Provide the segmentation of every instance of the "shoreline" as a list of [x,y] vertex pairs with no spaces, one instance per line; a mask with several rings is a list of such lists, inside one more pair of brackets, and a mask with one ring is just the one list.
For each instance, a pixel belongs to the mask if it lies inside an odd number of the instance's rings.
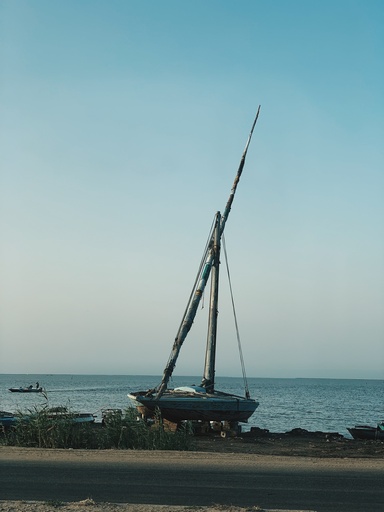
[[364,440],[348,439],[337,433],[312,432],[296,429],[298,430],[285,433],[279,433],[247,432],[236,436],[204,435],[193,435],[190,450],[149,450],[127,449],[107,449],[43,448],[0,445],[0,459],[18,457],[31,458],[35,460],[62,457],[76,458],[77,456],[100,459],[104,458],[108,459],[112,456],[118,459],[134,454],[145,454],[148,458],[155,457],[157,453],[166,454],[170,457],[187,458],[204,457],[210,453],[215,455],[272,457],[297,458],[304,459],[308,458],[329,459],[384,459],[384,442],[379,440]]
[[0,512],[52,512],[58,509],[62,512],[79,512],[84,509],[88,512],[316,512],[315,510],[271,509],[264,509],[256,506],[251,508],[238,507],[230,505],[226,506],[216,505],[203,507],[191,506],[157,505],[146,505],[102,502],[96,503],[91,499],[87,499],[76,502],[58,503],[48,503],[36,501],[0,501]]
[[[301,429],[297,429],[284,433],[272,433],[258,429],[257,430],[234,435],[196,435],[192,436],[190,449],[178,452],[182,454],[200,453],[233,454],[275,456],[299,457],[336,458],[361,458],[384,459],[384,441],[378,440],[367,440],[347,438],[338,433],[326,432],[312,432]],[[112,452],[120,453],[138,452],[142,450],[128,449],[87,449],[69,448],[63,449],[0,445],[0,454],[21,452],[30,453],[36,450],[40,453],[68,452],[102,453],[106,454]],[[175,453],[177,450],[164,450],[165,453]],[[153,453],[157,450],[144,450],[148,454]]]

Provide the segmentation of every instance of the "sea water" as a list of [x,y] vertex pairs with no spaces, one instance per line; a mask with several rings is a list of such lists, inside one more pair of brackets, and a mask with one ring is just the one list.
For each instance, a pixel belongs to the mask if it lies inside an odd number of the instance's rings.
[[[359,424],[369,424],[375,426],[380,420],[384,420],[384,405],[383,398],[384,380],[305,379],[248,378],[248,385],[251,396],[261,403],[247,424],[243,424],[243,432],[255,426],[275,432],[286,432],[298,427],[312,431],[337,432],[349,438],[347,428]],[[94,413],[100,420],[102,409],[117,408],[124,410],[132,406],[127,396],[128,392],[151,389],[158,385],[161,380],[159,376],[85,375],[19,375],[1,374],[0,379],[0,410],[13,412],[30,410],[34,408],[46,405],[50,407],[65,406],[74,411]],[[243,380],[239,378],[223,378],[216,378],[216,388],[222,391],[244,396]],[[12,393],[7,388],[34,385],[38,382],[47,393]],[[200,377],[174,377],[171,383],[173,387],[200,383]]]

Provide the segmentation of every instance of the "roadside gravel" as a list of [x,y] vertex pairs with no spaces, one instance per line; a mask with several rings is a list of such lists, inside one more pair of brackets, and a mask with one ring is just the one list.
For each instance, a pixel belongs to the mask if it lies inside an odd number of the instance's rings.
[[84,500],[82,501],[69,503],[55,502],[34,502],[14,501],[0,502],[0,511],[3,512],[314,512],[316,511],[290,510],[286,510],[282,511],[274,509],[270,509],[266,510],[258,507],[247,508],[228,506],[199,507],[152,505],[110,504],[112,503],[96,503],[92,500]]

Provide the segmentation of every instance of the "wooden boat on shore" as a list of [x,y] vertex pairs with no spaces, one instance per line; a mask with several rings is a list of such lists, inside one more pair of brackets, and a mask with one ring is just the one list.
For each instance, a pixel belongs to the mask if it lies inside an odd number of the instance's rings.
[[41,415],[48,420],[53,422],[60,421],[68,421],[75,424],[84,423],[95,423],[95,415],[91,413],[72,412],[65,407],[54,407],[56,408],[44,409],[38,413],[22,414],[16,414],[4,411],[0,411],[0,426],[6,429],[16,425],[18,421],[28,422],[35,419]]
[[[154,389],[130,392],[128,396],[143,417],[155,416],[157,409],[163,418],[171,422],[177,423],[186,420],[191,420],[207,422],[228,422],[234,425],[238,422],[246,422],[260,404],[251,398],[246,381],[244,364],[238,334],[238,341],[244,380],[245,396],[240,396],[215,390],[215,381],[216,335],[217,331],[219,273],[221,241],[226,223],[245,162],[246,156],[251,139],[260,111],[259,107],[251,129],[230,194],[223,215],[217,212],[214,221],[201,261],[199,270],[167,363],[163,373],[161,383]],[[199,386],[194,385],[175,388],[168,388],[168,384],[173,372],[181,348],[194,321],[198,307],[208,280],[211,275],[211,284],[207,341],[205,355],[205,364],[202,380]],[[238,331],[235,317],[236,330]]]
[[69,420],[73,423],[91,423],[95,422],[95,415],[91,413],[74,412],[69,410],[65,407],[60,406],[58,407],[50,408],[43,412],[47,415],[47,419],[54,420]]
[[16,423],[16,418],[14,414],[10,412],[2,411],[0,411],[0,426],[6,429],[10,427]]
[[381,422],[375,427],[364,425],[356,425],[355,427],[347,428],[350,433],[354,439],[377,440],[384,441],[384,421]]

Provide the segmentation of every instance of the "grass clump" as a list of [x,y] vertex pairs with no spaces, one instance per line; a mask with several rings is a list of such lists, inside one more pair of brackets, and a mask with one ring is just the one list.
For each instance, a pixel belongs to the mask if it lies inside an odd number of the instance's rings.
[[133,449],[156,450],[188,450],[192,448],[192,441],[191,430],[187,424],[174,432],[170,432],[165,428],[160,415],[157,414],[153,425],[149,426],[142,420],[137,418],[136,411],[131,408],[124,411],[112,411],[104,416],[103,423],[76,423],[77,415],[64,407],[55,408],[54,410],[44,407],[30,410],[26,413],[18,413],[15,424],[0,435],[0,444],[11,446],[47,448],[100,449]]
[[160,413],[156,413],[154,422],[151,427],[143,420],[138,418],[135,410],[131,408],[122,413],[111,413],[104,416],[104,428],[100,430],[103,445],[102,448],[134,449],[155,450],[187,450],[192,448],[192,430],[188,424],[183,425],[176,431],[172,432],[164,426]]

